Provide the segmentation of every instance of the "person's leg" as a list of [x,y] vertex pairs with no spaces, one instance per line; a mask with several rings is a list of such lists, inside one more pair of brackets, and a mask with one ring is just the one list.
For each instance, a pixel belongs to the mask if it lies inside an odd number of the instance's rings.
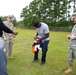
[[72,72],[73,65],[74,61],[74,52],[72,51],[75,51],[70,48],[68,52],[68,58],[69,68],[64,72],[67,74],[71,72]]
[[42,55],[41,64],[44,64],[46,60],[46,54],[48,49],[48,45],[49,41],[44,41],[46,42],[42,43]]
[[6,51],[4,48],[5,48],[4,43],[0,38],[0,75],[8,75],[7,72],[6,66],[7,64]]
[[13,46],[12,40],[9,40],[8,51],[8,58],[11,59],[15,59],[11,56],[12,54],[12,44]]
[[34,58],[33,62],[37,61],[38,59],[38,54],[39,50],[38,49],[35,53],[34,51]]
[[11,40],[9,40],[9,44],[8,49],[9,49],[8,56],[11,56],[12,52],[12,44]]

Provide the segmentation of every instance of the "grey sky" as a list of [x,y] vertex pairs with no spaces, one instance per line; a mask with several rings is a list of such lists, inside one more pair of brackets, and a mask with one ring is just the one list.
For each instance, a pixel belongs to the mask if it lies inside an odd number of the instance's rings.
[[13,15],[15,16],[17,20],[20,20],[20,14],[23,8],[29,5],[30,2],[34,0],[1,0],[0,3],[0,16],[4,16]]

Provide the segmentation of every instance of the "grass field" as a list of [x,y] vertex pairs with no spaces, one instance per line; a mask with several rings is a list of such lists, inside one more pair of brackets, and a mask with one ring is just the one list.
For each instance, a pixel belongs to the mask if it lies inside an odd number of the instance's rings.
[[[50,32],[50,42],[48,48],[48,50],[46,60],[47,58],[46,63],[44,66],[40,66],[41,54],[41,50],[39,53],[39,61],[36,63],[32,63],[33,57],[33,53],[31,51],[31,47],[33,43],[33,37],[35,36],[36,32],[35,30],[23,29],[17,29],[14,31],[18,31],[19,33],[17,37],[16,35],[16,40],[14,42],[13,48],[13,52],[12,56],[15,57],[15,60],[8,60],[7,68],[8,70],[9,75],[65,75],[64,72],[68,67],[68,45],[69,41],[66,37],[68,33],[69,35],[69,32]],[[67,75],[76,75],[76,66],[74,66],[74,69],[72,73],[70,74]]]

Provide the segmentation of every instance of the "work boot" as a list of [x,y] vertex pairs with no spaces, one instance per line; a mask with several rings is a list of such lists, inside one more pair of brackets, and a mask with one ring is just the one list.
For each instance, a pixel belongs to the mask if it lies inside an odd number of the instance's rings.
[[65,74],[67,74],[71,72],[72,72],[72,67],[69,67],[65,72]]

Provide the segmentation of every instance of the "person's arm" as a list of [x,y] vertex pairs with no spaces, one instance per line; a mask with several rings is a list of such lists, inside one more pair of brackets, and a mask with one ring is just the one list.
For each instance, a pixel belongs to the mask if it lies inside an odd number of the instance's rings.
[[44,37],[40,38],[40,40],[43,40],[49,37],[49,30],[48,25],[46,25],[43,31],[44,31],[45,35]]
[[76,36],[74,36],[73,40],[76,40]]
[[13,31],[9,29],[9,28],[5,26],[1,19],[0,20],[0,29],[8,33],[13,33]]
[[38,37],[38,33],[36,33],[36,37],[35,35],[34,40],[38,38],[37,35]]
[[38,43],[39,42],[49,37],[49,33],[48,33],[46,34],[45,35],[45,36],[41,38],[40,37],[36,37],[35,39]]
[[38,34],[38,32],[36,35],[37,38]]
[[45,35],[45,36],[39,39],[41,40],[45,39],[49,37],[49,33],[48,33],[46,34]]
[[5,32],[10,33],[16,35],[19,33],[17,32],[15,32],[11,30],[7,27],[5,26],[0,17],[0,29]]

